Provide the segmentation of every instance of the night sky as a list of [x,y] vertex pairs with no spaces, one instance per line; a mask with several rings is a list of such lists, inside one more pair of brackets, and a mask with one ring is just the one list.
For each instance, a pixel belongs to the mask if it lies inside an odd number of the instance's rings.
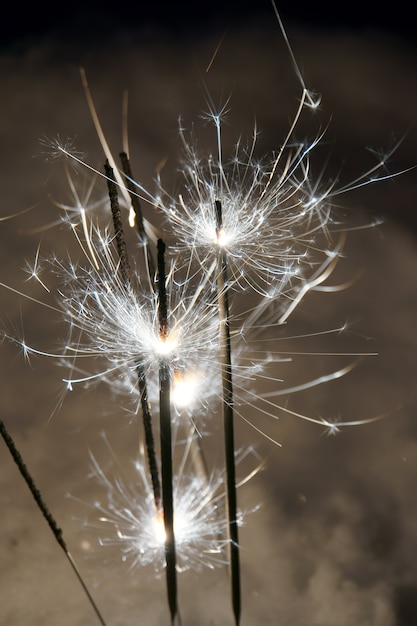
[[[271,22],[271,5],[269,1],[245,0],[238,3],[227,0],[214,0],[204,7],[198,2],[183,2],[132,3],[118,6],[109,1],[100,2],[75,0],[71,5],[63,4],[52,6],[48,3],[33,3],[26,6],[23,15],[18,4],[10,4],[7,24],[3,26],[1,44],[3,48],[13,45],[18,47],[49,38],[61,41],[83,41],[87,45],[95,45],[104,37],[112,37],[118,31],[128,31],[143,34],[163,31],[175,38],[196,39],[209,33],[225,30],[236,30],[249,22],[264,24]],[[287,26],[297,25],[304,29],[362,32],[373,30],[394,33],[415,44],[416,32],[412,5],[402,0],[389,9],[377,3],[353,1],[346,5],[339,5],[324,0],[316,2],[295,2],[282,1],[276,4]]]

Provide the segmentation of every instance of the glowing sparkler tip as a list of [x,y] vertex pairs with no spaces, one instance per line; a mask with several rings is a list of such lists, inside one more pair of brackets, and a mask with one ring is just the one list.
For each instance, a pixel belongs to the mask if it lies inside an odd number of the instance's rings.
[[214,241],[218,246],[222,248],[226,248],[233,240],[234,236],[231,232],[227,232],[223,227],[216,232],[216,236],[214,240]]
[[167,356],[171,355],[175,352],[178,347],[179,343],[179,337],[175,331],[171,331],[164,335],[159,334],[155,342],[155,349],[157,354],[161,356]]
[[174,372],[173,383],[173,387],[171,395],[172,400],[176,408],[179,409],[186,408],[192,406],[198,396],[201,384],[201,376],[196,372],[183,372],[178,370]]
[[136,215],[134,210],[133,207],[130,207],[128,221],[129,225],[131,228],[135,228],[136,224]]
[[156,542],[162,547],[164,546],[166,538],[166,534],[165,532],[163,514],[161,513],[156,513],[152,520],[152,528],[155,538]]

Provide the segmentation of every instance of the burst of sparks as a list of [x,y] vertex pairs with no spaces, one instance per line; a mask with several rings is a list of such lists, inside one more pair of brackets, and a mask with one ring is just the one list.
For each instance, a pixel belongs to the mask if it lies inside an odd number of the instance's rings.
[[[87,526],[94,527],[98,532],[99,544],[107,548],[116,548],[117,557],[127,562],[130,567],[143,566],[152,566],[156,573],[160,574],[165,568],[164,546],[165,538],[163,518],[161,512],[156,510],[149,478],[144,470],[144,461],[140,459],[134,463],[134,480],[127,481],[120,476],[108,477],[95,459],[91,456],[93,464],[93,475],[106,492],[105,503],[95,502],[94,507],[96,520],[87,521]],[[204,567],[212,568],[225,565],[226,561],[225,548],[227,544],[226,528],[223,512],[224,506],[223,471],[214,471],[204,479],[181,468],[174,480],[174,502],[175,514],[174,527],[179,571],[200,570]],[[184,457],[180,464],[189,462],[191,440],[189,437],[183,452]],[[237,463],[241,462],[248,454],[253,454],[252,449],[237,453]],[[240,482],[245,483],[262,468],[260,464]],[[239,524],[243,523],[244,513],[239,511]]]
[[[78,383],[106,382],[115,392],[126,394],[139,405],[137,385],[137,364],[142,362],[148,374],[150,399],[156,405],[158,390],[156,372],[160,359],[168,360],[173,375],[172,402],[177,416],[184,415],[201,425],[210,412],[218,408],[221,394],[219,379],[218,348],[218,322],[211,284],[215,274],[215,263],[209,262],[209,272],[192,270],[192,261],[184,262],[179,256],[174,259],[168,277],[169,307],[168,334],[162,337],[159,329],[158,308],[151,277],[144,283],[135,272],[133,283],[127,287],[120,278],[113,239],[108,228],[93,227],[86,202],[82,200],[71,177],[70,193],[74,200],[72,205],[59,205],[69,214],[67,221],[82,251],[84,262],[67,261],[54,257],[48,261],[60,282],[57,307],[49,307],[62,312],[68,323],[68,336],[62,353],[50,353],[22,344],[25,355],[40,354],[52,356],[70,368],[64,380],[69,391]],[[274,364],[292,358],[279,351],[254,349],[264,332],[275,325],[284,323],[309,291],[321,288],[331,275],[342,253],[344,240],[342,236],[331,250],[325,250],[310,276],[302,277],[299,271],[298,286],[283,292],[282,284],[295,269],[287,272],[287,277],[267,286],[269,291],[243,292],[243,299],[255,303],[245,314],[241,311],[233,317],[232,354],[236,393],[235,401],[237,414],[243,417],[242,407],[251,407],[265,415],[292,414],[286,406],[277,404],[276,398],[293,392],[276,376]],[[28,269],[29,277],[36,280],[49,292],[46,281],[40,277],[41,262],[38,248],[34,262]],[[323,382],[323,376],[295,386],[294,390],[306,389]],[[274,391],[262,394],[257,389],[263,380],[274,386]],[[88,372],[81,364],[88,359],[99,362]],[[326,421],[296,414],[303,418],[329,428]],[[327,381],[337,378],[340,371],[347,373],[349,366],[328,375]],[[238,228],[238,206],[232,206]],[[243,237],[241,244],[243,252],[246,244]],[[257,430],[253,418],[250,423]],[[330,291],[339,287],[327,287]]]
[[[258,161],[255,157],[256,132],[250,149],[244,151],[238,143],[232,160],[224,165],[221,147],[220,121],[215,118],[218,146],[218,156],[201,156],[180,130],[186,155],[182,169],[184,180],[184,189],[177,199],[168,197],[161,188],[158,200],[159,207],[167,217],[178,240],[178,249],[196,258],[199,265],[211,269],[209,258],[218,248],[226,250],[233,280],[240,288],[249,287],[262,295],[269,293],[273,285],[277,294],[282,293],[305,277],[304,267],[313,267],[317,261],[317,251],[329,238],[328,229],[333,220],[330,208],[329,189],[323,191],[320,198],[313,196],[309,182],[309,153],[315,144],[297,147],[284,158],[283,150],[267,162]],[[222,229],[216,230],[215,201],[221,202],[223,217]],[[299,179],[295,175],[301,171]]]
[[161,336],[158,319],[158,305],[155,296],[139,284],[134,288],[123,284],[117,277],[117,266],[111,254],[108,240],[101,239],[100,253],[95,246],[95,254],[101,270],[78,268],[76,281],[70,281],[62,297],[62,306],[64,314],[69,323],[71,336],[79,331],[76,341],[68,341],[68,348],[73,344],[72,349],[76,357],[90,356],[104,359],[116,370],[135,366],[138,361],[143,362],[148,369],[152,369],[162,357],[170,362],[173,368],[179,370],[186,364],[190,370],[199,363],[214,360],[217,348],[215,311],[207,300],[200,301],[193,295],[189,295],[182,285],[176,284],[172,273],[171,303],[168,320],[169,330],[165,336]]

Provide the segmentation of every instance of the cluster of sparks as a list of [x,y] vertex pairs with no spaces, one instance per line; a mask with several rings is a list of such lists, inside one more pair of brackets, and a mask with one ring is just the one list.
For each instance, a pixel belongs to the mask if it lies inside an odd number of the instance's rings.
[[[307,145],[294,142],[294,131],[301,112],[316,105],[298,72],[302,85],[302,96],[289,131],[280,149],[265,161],[256,158],[256,131],[247,149],[238,144],[229,160],[224,158],[221,131],[222,116],[212,112],[216,151],[205,155],[197,151],[181,127],[180,137],[184,150],[182,191],[174,197],[164,189],[158,177],[156,194],[146,190],[124,169],[117,167],[104,139],[102,144],[113,169],[122,211],[130,212],[130,223],[137,225],[137,247],[143,263],[127,261],[121,244],[124,236],[113,215],[113,225],[101,226],[104,200],[94,200],[94,182],[80,193],[71,174],[71,166],[92,169],[71,146],[55,140],[51,150],[65,157],[72,202],[59,205],[65,212],[65,219],[81,246],[83,261],[75,262],[54,258],[48,262],[61,281],[56,309],[62,313],[68,325],[68,337],[61,353],[50,355],[70,367],[64,382],[70,391],[77,384],[107,383],[115,394],[134,398],[137,413],[148,409],[152,417],[163,412],[158,403],[168,401],[170,426],[183,435],[179,453],[174,455],[174,473],[171,481],[173,521],[164,510],[165,494],[158,493],[158,477],[150,478],[148,465],[153,466],[148,441],[135,462],[136,482],[128,485],[121,479],[110,480],[93,457],[94,474],[108,491],[108,502],[94,505],[103,530],[99,531],[102,546],[118,546],[121,558],[135,565],[151,565],[159,573],[171,563],[171,578],[184,569],[219,566],[234,560],[238,567],[237,539],[230,535],[231,527],[239,525],[242,515],[230,498],[230,476],[230,451],[225,470],[207,470],[202,449],[205,431],[213,414],[225,408],[248,422],[244,408],[275,418],[284,413],[313,422],[333,433],[343,426],[361,424],[360,420],[335,423],[293,412],[277,398],[340,378],[353,368],[356,362],[353,356],[345,367],[288,388],[276,375],[277,366],[292,358],[276,349],[278,338],[265,340],[267,330],[284,323],[310,290],[339,289],[326,284],[342,254],[344,236],[332,210],[332,198],[349,190],[312,180],[310,156],[319,139]],[[152,205],[174,242],[166,254],[167,268],[164,274],[154,260],[156,227],[151,227],[133,207],[142,201]],[[28,273],[50,292],[42,273],[39,252]],[[383,161],[352,183],[353,189],[375,179]],[[172,622],[177,614],[175,588],[169,597]],[[100,137],[101,131],[88,88],[87,95]],[[238,597],[233,602],[236,624],[241,616]],[[232,579],[232,595],[239,595],[239,583]],[[257,390],[261,382],[268,382],[268,391],[262,394]],[[157,476],[164,460],[153,460]],[[42,353],[24,344],[25,354]],[[253,417],[249,423],[257,431],[261,431]],[[109,172],[94,174],[109,179]],[[266,341],[268,350],[260,348]]]
[[[155,514],[154,495],[146,468],[145,454],[142,447],[137,460],[132,465],[133,481],[119,475],[109,478],[93,456],[92,458],[93,472],[99,484],[107,491],[107,501],[105,505],[97,501],[94,506],[98,520],[93,526],[98,534],[100,545],[115,550],[117,555],[133,569],[139,566],[151,566],[158,577],[165,569],[164,545],[165,541],[164,521],[162,512]],[[190,434],[185,440],[176,442],[181,458],[173,486],[175,515],[174,528],[177,551],[177,571],[182,572],[191,569],[198,572],[203,568],[224,567],[227,563],[227,525],[224,513],[224,472],[218,469],[203,477],[195,463],[195,434]],[[254,457],[254,451],[250,449],[235,453],[237,465],[249,455]],[[253,471],[253,475],[260,469],[261,463]],[[248,480],[247,475],[241,484]]]

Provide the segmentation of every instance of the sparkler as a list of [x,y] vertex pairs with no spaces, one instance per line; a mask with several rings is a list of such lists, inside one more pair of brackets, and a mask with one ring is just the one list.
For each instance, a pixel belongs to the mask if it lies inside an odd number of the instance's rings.
[[[137,365],[137,372],[145,436],[149,467],[152,480],[154,497],[156,509],[160,512],[162,498],[155,451],[154,439],[151,413],[148,398],[146,377],[140,354]],[[127,289],[130,284],[130,280],[129,275],[130,271],[125,241],[116,185],[112,168],[107,160],[105,165],[105,169],[109,192],[109,196],[112,213],[120,265],[120,269],[123,283]]]
[[164,356],[165,352],[169,353],[172,348],[169,334],[166,284],[165,259],[165,245],[162,240],[158,240],[158,289],[159,321],[159,336],[161,343],[161,356],[159,364],[159,385],[160,389],[159,398],[160,426],[161,461],[163,513],[165,537],[165,548],[168,601],[173,624],[177,613],[176,549],[175,544],[174,521],[173,486],[172,453],[171,418],[171,402],[170,398],[171,384],[171,375],[169,362]]
[[106,624],[72,556],[63,538],[63,533],[45,503],[40,492],[35,483],[14,442],[3,421],[0,419],[0,434],[32,495],[38,507],[49,527],[57,542],[63,551],[75,574],[80,583],[93,610],[102,626],[106,626]]
[[[110,477],[91,454],[93,469],[92,475],[105,492],[105,502],[97,501],[94,506],[99,521],[83,522],[86,526],[94,529],[98,534],[100,545],[106,548],[108,552],[115,547],[117,557],[129,563],[130,570],[145,566],[151,566],[158,577],[166,569],[165,548],[165,532],[163,518],[155,511],[152,486],[145,468],[143,448],[133,466],[133,472],[126,476],[126,467],[120,468],[120,472]],[[224,471],[216,469],[206,474],[194,473],[193,439],[197,436],[191,428],[184,440],[175,440],[179,430],[176,425],[173,430],[174,452],[178,467],[173,480],[173,498],[175,510],[174,523],[175,541],[178,573],[192,569],[198,571],[205,567],[212,569],[227,565],[226,548],[227,523],[223,514],[225,494],[224,489]],[[253,455],[253,450],[243,450],[236,453],[236,466],[240,465],[247,457]],[[258,463],[250,474],[236,485],[241,487],[263,467]],[[239,524],[244,514],[239,513]]]
[[236,487],[235,466],[233,395],[232,369],[230,331],[230,317],[228,297],[227,257],[222,245],[223,229],[222,207],[220,200],[215,200],[216,222],[216,235],[218,240],[219,250],[217,277],[220,335],[220,359],[222,370],[222,390],[223,394],[222,401],[223,411],[226,478],[228,513],[231,586],[232,605],[236,624],[239,624],[241,608],[240,571]]
[[[276,348],[278,339],[268,339],[270,347],[264,350],[265,331],[284,324],[308,293],[315,290],[335,291],[347,285],[327,285],[342,255],[345,237],[331,207],[336,196],[374,181],[389,155],[349,185],[338,188],[334,181],[327,185],[312,179],[310,158],[321,137],[308,144],[294,142],[293,134],[304,108],[317,108],[319,100],[306,88],[277,11],[277,18],[303,91],[300,102],[280,148],[266,160],[256,158],[256,128],[247,149],[238,141],[230,160],[223,157],[222,112],[210,111],[209,116],[215,131],[215,154],[202,155],[180,127],[184,155],[182,191],[174,197],[163,188],[160,177],[155,195],[133,178],[128,151],[120,153],[122,168],[119,172],[100,125],[84,72],[81,77],[92,117],[107,159],[104,175],[86,163],[71,142],[53,141],[52,151],[106,179],[114,232],[95,224],[86,209],[91,203],[93,183],[80,195],[68,168],[66,172],[74,205],[58,203],[82,250],[83,263],[52,258],[53,270],[65,278],[57,293],[59,305],[51,308],[63,314],[70,330],[62,353],[49,353],[19,342],[26,354],[46,354],[69,366],[69,374],[64,380],[69,390],[77,383],[106,382],[117,394],[132,394],[143,416],[145,448],[135,466],[141,491],[121,479],[109,480],[93,456],[94,473],[108,492],[108,504],[95,504],[101,523],[115,531],[116,538],[101,538],[102,545],[118,545],[124,558],[132,558],[134,564],[153,565],[158,574],[165,568],[171,624],[178,620],[177,575],[180,570],[229,563],[232,605],[236,626],[240,622],[241,606],[238,526],[243,516],[237,505],[235,418],[240,417],[259,433],[263,431],[244,416],[242,405],[274,418],[281,412],[317,424],[331,432],[379,418],[346,420],[337,424],[298,413],[278,404],[276,398],[329,382],[347,374],[358,362],[358,353],[349,353],[350,364],[285,388],[274,367],[293,358]],[[225,459],[225,470],[209,470],[202,452],[203,429],[220,406],[223,414]],[[173,259],[167,262],[164,241],[158,238],[154,262],[155,228],[143,219],[140,201],[150,203],[166,220],[171,229]],[[145,258],[145,272],[140,272],[127,251],[123,211],[127,208]],[[46,280],[40,274],[39,248],[28,274],[50,293]],[[185,433],[185,452],[177,468],[175,461],[180,432]],[[159,453],[155,443],[153,413],[159,412]],[[260,395],[256,383],[267,379],[272,388]],[[193,472],[183,470],[187,459],[193,459]],[[82,361],[95,361],[93,373]],[[227,520],[223,517],[223,499],[226,503]],[[322,333],[340,332],[342,327]]]

